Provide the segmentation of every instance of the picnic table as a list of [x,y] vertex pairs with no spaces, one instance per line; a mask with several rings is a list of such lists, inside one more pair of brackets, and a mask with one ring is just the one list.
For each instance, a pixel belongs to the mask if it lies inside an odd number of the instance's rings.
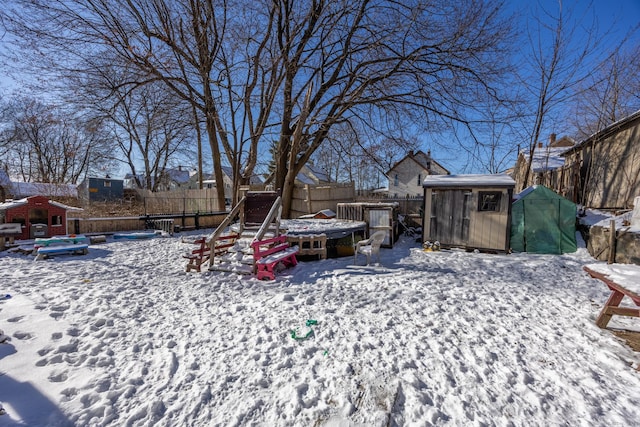
[[22,228],[21,224],[17,223],[0,223],[0,250],[4,250],[6,243],[6,238],[9,238],[9,242],[12,244],[14,242],[14,238],[20,236],[22,233]]
[[618,315],[634,317],[640,317],[640,309],[631,307],[619,307],[625,296],[632,300],[635,305],[640,307],[640,266],[624,264],[590,264],[583,267],[586,272],[592,277],[600,280],[605,283],[611,292],[609,297],[598,317],[596,323],[601,329],[606,327],[613,315]]

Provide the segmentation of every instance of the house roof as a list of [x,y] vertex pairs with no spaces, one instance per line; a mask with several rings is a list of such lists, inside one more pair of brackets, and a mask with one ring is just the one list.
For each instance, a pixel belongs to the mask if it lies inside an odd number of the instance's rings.
[[70,197],[78,197],[78,190],[76,184],[62,184],[40,183],[11,182],[9,186],[10,191],[13,195],[25,197],[38,195],[47,196]]
[[[531,163],[531,168],[534,173],[547,171],[548,170],[554,170],[563,166],[564,164],[564,159],[563,154],[574,147],[547,147],[539,148],[534,151],[533,159]],[[526,159],[529,160],[529,154],[528,150],[523,150],[519,153]]]
[[[190,181],[191,175],[189,171],[186,169],[177,168],[179,169],[165,169],[164,172],[170,181],[180,185],[188,183]],[[124,178],[126,180],[131,180],[137,177],[140,182],[144,183],[146,178],[143,174],[134,175],[130,173],[127,173]]]
[[296,180],[303,184],[316,185],[314,184],[330,183],[331,181],[330,177],[324,172],[306,163],[302,168],[296,177]]
[[576,150],[581,149],[585,145],[592,142],[596,142],[600,140],[603,140],[612,135],[616,133],[626,126],[631,124],[636,121],[640,119],[640,110],[637,111],[622,119],[617,121],[597,132],[596,132],[583,140],[573,147],[571,147],[562,154],[565,155]]
[[[0,203],[0,210],[5,210],[25,205],[29,203],[29,197],[17,200],[13,200],[2,203]],[[69,211],[83,211],[83,208],[69,206],[55,201],[49,200],[49,204],[65,209]]]
[[416,163],[423,169],[428,170],[433,168],[427,168],[427,163],[430,161],[436,164],[448,174],[451,172],[444,167],[430,156],[430,154],[426,154],[421,151],[415,152],[415,153],[411,151],[404,157],[393,165],[386,174],[388,175],[400,164],[409,159],[414,161]]
[[423,187],[433,188],[438,187],[442,188],[447,187],[500,187],[511,188],[515,186],[515,181],[509,175],[503,174],[462,174],[460,175],[430,175],[425,178],[423,182]]
[[[229,166],[221,166],[222,171],[225,176],[231,180],[233,176],[233,169]],[[203,183],[206,181],[215,184],[215,174],[211,173],[203,173]],[[252,175],[250,180],[250,184],[261,184],[264,182],[259,175]],[[194,178],[197,182],[197,174],[192,176],[192,181]]]
[[168,176],[170,180],[176,183],[180,184],[184,184],[189,182],[190,175],[188,170],[179,168],[180,169],[166,169],[165,172]]

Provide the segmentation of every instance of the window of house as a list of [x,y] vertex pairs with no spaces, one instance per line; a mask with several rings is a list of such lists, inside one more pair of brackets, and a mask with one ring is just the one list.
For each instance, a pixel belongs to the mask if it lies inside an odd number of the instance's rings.
[[62,216],[60,215],[53,215],[51,218],[51,222],[52,226],[61,226],[62,224]]
[[108,188],[111,187],[111,183],[110,181],[106,181],[106,179],[103,183],[103,186]]
[[394,186],[398,186],[399,184],[399,178],[398,174],[395,174],[394,177]]
[[418,174],[417,180],[417,184],[419,187],[422,183],[422,175],[420,174]]
[[26,225],[26,221],[24,217],[14,217],[11,222],[13,223],[17,223],[21,224],[22,227],[25,227]]
[[483,212],[496,212],[500,211],[500,205],[502,193],[497,191],[489,192],[483,192],[479,192],[478,205],[478,211]]

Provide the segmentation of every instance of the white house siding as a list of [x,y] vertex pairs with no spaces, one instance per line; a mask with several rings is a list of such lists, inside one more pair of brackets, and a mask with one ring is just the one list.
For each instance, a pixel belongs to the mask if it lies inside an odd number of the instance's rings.
[[423,195],[422,181],[429,174],[427,170],[422,168],[414,161],[410,159],[407,159],[400,163],[391,171],[391,175],[389,177],[389,195],[393,197],[419,197]]
[[427,155],[421,152],[417,152],[414,157],[419,161],[414,160],[412,153],[396,164],[389,172],[389,197],[423,197],[423,182],[426,177],[430,175],[446,175],[450,173]]

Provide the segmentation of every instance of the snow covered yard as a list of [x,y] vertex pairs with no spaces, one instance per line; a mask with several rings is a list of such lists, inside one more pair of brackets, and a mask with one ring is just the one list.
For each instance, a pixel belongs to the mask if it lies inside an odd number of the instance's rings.
[[[92,246],[87,256],[62,256],[34,263],[32,256],[0,253],[1,294],[13,295],[0,303],[0,327],[11,339],[0,347],[0,401],[7,413],[0,417],[0,426],[248,426],[427,426],[431,425],[504,426],[627,426],[640,420],[640,373],[634,369],[640,358],[609,331],[597,329],[594,320],[609,294],[605,286],[582,271],[583,265],[595,262],[584,249],[564,256],[519,254],[496,255],[449,251],[425,253],[413,242],[404,239],[393,249],[383,249],[380,266],[354,266],[352,257],[302,263],[281,273],[273,283],[227,273],[185,273],[182,255],[189,248],[176,237],[143,241],[118,241]],[[620,319],[618,315],[609,325],[640,329],[640,319]],[[292,340],[291,330],[306,336],[308,319],[318,320],[308,340]]]

